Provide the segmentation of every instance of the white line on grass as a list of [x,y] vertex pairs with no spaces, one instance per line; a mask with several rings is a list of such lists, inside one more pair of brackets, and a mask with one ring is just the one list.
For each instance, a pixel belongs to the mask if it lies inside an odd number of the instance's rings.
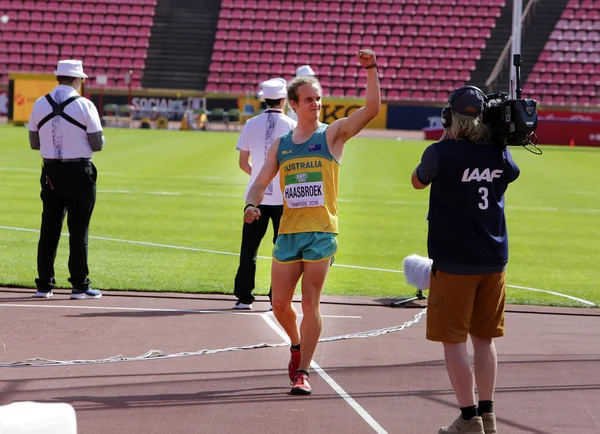
[[[111,194],[128,194],[151,195],[170,195],[175,196],[188,195],[208,197],[238,197],[238,195],[230,194],[223,194],[192,192],[188,193],[172,192],[133,191],[127,190],[98,190],[98,193]],[[600,209],[576,208],[561,209],[554,207],[537,207],[514,205],[507,205],[506,208],[510,210],[511,209],[525,211],[538,211],[561,212],[572,214],[600,213]],[[386,205],[398,205],[421,206],[426,206],[428,202],[414,201],[387,201]],[[349,199],[338,198],[338,202],[351,203],[356,201]]]
[[562,190],[561,193],[565,193],[575,195],[588,195],[599,196],[600,194],[600,192],[596,191],[576,191],[566,190]]
[[[131,244],[174,249],[216,254],[234,256],[239,256],[238,253],[220,251],[180,246],[162,244],[146,242],[94,236],[89,236],[89,238],[107,241],[127,243]],[[507,284],[508,287],[526,290],[534,292],[541,292],[581,302],[589,306],[597,306],[595,303],[558,292],[521,286],[511,285]],[[405,273],[401,270],[380,268],[340,264],[334,263],[333,266],[344,268],[357,269],[371,271],[376,271],[396,273]],[[0,229],[38,233],[40,230],[4,226],[0,226]],[[257,256],[261,259],[272,259],[271,257],[263,256]],[[69,236],[63,232],[62,236]]]
[[120,190],[98,190],[98,193],[107,194],[115,194],[148,195],[164,195],[177,196],[186,195],[208,197],[233,197],[237,198],[240,195],[234,194],[218,194],[212,193],[192,192],[188,193],[172,192],[164,192],[142,191]]
[[580,302],[587,305],[591,307],[595,307],[596,305],[595,303],[579,298],[572,296],[552,291],[544,290],[534,288],[512,285],[507,284],[506,286],[513,288],[526,290],[536,292],[541,292],[554,295],[565,298]]
[[[25,308],[46,308],[90,310],[130,311],[135,312],[161,312],[184,313],[211,314],[238,315],[249,315],[253,316],[264,315],[260,312],[250,312],[246,311],[242,312],[238,311],[208,310],[194,310],[178,309],[156,308],[141,308],[125,307],[103,306],[75,305],[36,304],[38,303],[21,304],[11,303],[3,303],[0,298],[0,308],[8,307]],[[325,318],[346,319],[361,319],[361,316],[326,315],[321,315]]]
[[[520,206],[521,205],[508,205],[505,207],[509,210],[532,211],[538,211],[559,212],[573,214],[596,213],[600,213],[600,209],[586,208],[568,208],[546,207]],[[390,201],[385,204],[392,205],[407,205],[426,206],[428,202],[402,201]]]
[[[37,168],[29,168],[7,167],[0,167],[0,171],[24,172],[39,173],[41,169]],[[112,176],[115,175],[122,176],[126,175],[124,173],[110,172],[106,172],[102,171],[102,176],[108,175]]]
[[[330,376],[315,362],[311,361],[311,366],[336,393],[377,433],[382,434],[387,434],[386,430],[361,406]],[[289,338],[283,330],[272,320],[270,316],[266,314],[261,314],[263,319],[285,342],[290,343]]]
[[40,171],[40,169],[27,168],[7,167],[0,167],[0,171],[5,171],[22,172],[26,172],[39,173]]
[[136,194],[159,195],[171,195],[178,196],[182,194],[178,192],[163,192],[141,191],[133,192],[135,191],[125,190],[98,190],[98,193],[113,194]]

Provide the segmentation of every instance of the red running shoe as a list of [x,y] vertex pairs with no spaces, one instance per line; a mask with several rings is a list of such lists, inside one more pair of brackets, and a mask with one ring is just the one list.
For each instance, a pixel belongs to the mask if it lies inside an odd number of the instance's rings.
[[288,366],[288,372],[291,383],[295,381],[296,373],[300,366],[301,358],[301,350],[296,350],[290,347],[290,354],[291,352],[290,360]]
[[303,371],[299,371],[296,375],[293,382],[293,386],[291,390],[291,395],[309,395],[312,393],[312,389],[310,385],[309,375]]

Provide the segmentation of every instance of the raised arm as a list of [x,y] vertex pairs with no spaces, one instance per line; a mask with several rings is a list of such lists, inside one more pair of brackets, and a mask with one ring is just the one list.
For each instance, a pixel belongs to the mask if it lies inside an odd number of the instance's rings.
[[357,134],[373,119],[379,114],[381,103],[381,99],[376,59],[375,53],[371,50],[366,49],[358,51],[356,59],[365,70],[367,78],[365,105],[346,118],[339,119],[331,124],[328,132],[332,137],[328,137],[328,142],[330,145],[330,150],[335,151],[344,145],[346,141]]
[[251,223],[260,218],[260,211],[258,207],[263,200],[266,188],[276,175],[279,169],[278,165],[277,156],[280,139],[279,138],[274,141],[269,150],[266,157],[265,163],[261,169],[256,179],[248,191],[246,205],[244,215],[244,221],[247,223]]

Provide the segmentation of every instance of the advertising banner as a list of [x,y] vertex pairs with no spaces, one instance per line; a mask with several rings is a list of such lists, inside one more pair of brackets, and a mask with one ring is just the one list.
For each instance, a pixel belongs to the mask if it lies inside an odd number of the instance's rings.
[[[538,143],[542,145],[562,145],[585,146],[600,146],[600,121],[574,120],[564,119],[539,119],[536,134],[538,137]],[[442,128],[424,128],[425,136],[425,140],[438,141],[442,134]]]
[[[169,96],[158,96],[146,93],[143,95],[133,95],[131,99],[131,104],[135,107],[134,112],[134,118],[163,116],[171,120],[180,120],[187,109],[188,110],[223,108],[227,110],[236,106],[236,99],[206,99],[203,97],[177,97],[177,95]],[[95,104],[99,111],[105,112],[106,106],[119,105],[127,105],[129,99],[128,95],[124,95],[105,93],[102,96],[102,108],[100,108],[100,96],[97,92],[90,96],[91,101]]]
[[[320,121],[327,124],[330,124],[337,120],[348,116],[360,108],[364,106],[364,100],[353,100],[334,98],[324,98],[320,116]],[[256,113],[260,110],[266,107],[263,102],[253,97],[243,97],[238,100],[238,107],[242,113]],[[385,129],[387,124],[388,108],[386,104],[382,104],[380,111],[377,117],[368,124],[365,128],[380,129]],[[292,109],[286,105],[285,113]]]
[[442,107],[420,106],[403,106],[389,105],[387,112],[387,128],[399,130],[422,130],[425,128],[441,128],[441,113]]
[[11,100],[12,102],[12,116],[9,120],[17,123],[28,122],[34,104],[37,99],[53,90],[57,83],[56,78],[53,74],[27,73],[9,73],[9,80],[13,81],[13,91]]
[[600,121],[600,112],[590,112],[571,110],[573,111],[566,111],[550,110],[538,109],[538,117],[544,119],[568,119],[572,120],[593,121]]
[[8,100],[9,102],[8,96],[8,92],[4,90],[0,90],[0,116],[6,116],[8,113]]
[[[347,117],[357,110],[364,106],[364,100],[355,103],[349,102],[346,100],[324,99],[323,102],[321,112],[320,121],[327,124],[330,124],[336,120]],[[377,129],[385,129],[387,124],[388,108],[386,104],[382,104],[379,114],[366,126],[366,128]]]

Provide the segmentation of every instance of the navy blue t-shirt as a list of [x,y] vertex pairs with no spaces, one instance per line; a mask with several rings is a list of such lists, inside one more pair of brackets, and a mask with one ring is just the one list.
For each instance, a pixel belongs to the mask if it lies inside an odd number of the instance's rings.
[[504,209],[504,194],[509,184],[518,178],[521,171],[513,160],[508,148],[491,143],[476,143],[465,140],[445,140],[429,146],[424,152],[421,162],[417,168],[417,177],[422,184],[431,184],[428,219],[428,253],[436,268],[442,271],[455,274],[475,274],[503,271],[508,260],[508,240]]

